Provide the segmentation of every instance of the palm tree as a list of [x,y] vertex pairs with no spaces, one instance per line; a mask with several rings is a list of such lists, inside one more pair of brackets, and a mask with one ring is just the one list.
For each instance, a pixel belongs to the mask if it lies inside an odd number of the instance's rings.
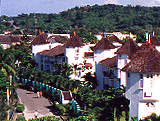
[[97,84],[97,82],[96,78],[92,76],[90,72],[89,72],[85,75],[81,77],[85,79],[84,84],[85,86],[93,88],[96,88]]
[[[1,52],[0,50],[1,59],[0,57],[1,61],[0,59],[0,71],[1,71],[6,75],[7,79],[8,81],[9,79],[9,85],[5,88],[7,88],[7,97],[8,105],[9,107],[10,98],[9,100],[10,95],[14,95],[12,94],[15,93],[9,90],[13,89],[13,91],[15,91],[15,89],[11,88],[12,86],[13,88],[12,84],[13,86],[12,80],[12,76],[15,76],[16,74],[15,70],[9,65],[7,61],[12,59],[10,59],[11,56],[9,52],[9,54],[5,52],[8,52],[4,50],[3,47],[0,47]],[[11,65],[14,65],[13,62],[14,61],[11,61]],[[8,55],[8,57],[6,60],[5,55]]]

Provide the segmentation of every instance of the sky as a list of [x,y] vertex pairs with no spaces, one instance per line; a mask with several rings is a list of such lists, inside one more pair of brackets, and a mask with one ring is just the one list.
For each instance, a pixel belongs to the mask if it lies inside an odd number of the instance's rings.
[[35,13],[57,13],[68,10],[69,9],[73,8],[76,6],[80,7],[83,6],[89,5],[91,6],[96,4],[100,5],[109,4],[124,5],[130,5],[134,6],[138,5],[145,6],[160,6],[160,0],[0,0],[1,4],[0,15],[13,16],[17,16],[18,14],[22,14],[22,13],[26,14]]

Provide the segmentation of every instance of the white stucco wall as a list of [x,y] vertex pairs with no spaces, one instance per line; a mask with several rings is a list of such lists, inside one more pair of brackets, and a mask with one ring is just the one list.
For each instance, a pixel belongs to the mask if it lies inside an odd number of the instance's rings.
[[102,74],[103,69],[102,65],[98,64],[96,64],[96,76],[97,82],[98,84],[97,89],[102,90],[103,90],[103,72]]
[[50,44],[44,44],[36,45],[32,45],[32,55],[33,53],[35,57],[37,53],[42,51],[51,49],[59,45],[63,45],[60,43],[52,43],[54,44],[48,43]]
[[140,77],[139,73],[130,73],[130,77],[127,77],[126,88],[125,87],[126,91],[125,94],[126,98],[130,100],[130,106],[129,104],[130,109],[129,116],[132,117],[138,117],[139,102],[142,98],[143,100],[143,90],[139,88],[139,83]]
[[[80,74],[81,72],[80,76],[75,74],[70,75],[71,78],[74,79],[78,79],[82,81],[85,81],[83,80],[85,79],[80,77],[82,76],[89,72],[94,73],[95,71],[95,61],[94,63],[93,58],[87,58],[85,57],[84,59],[84,53],[87,52],[91,52],[93,51],[89,48],[92,46],[94,46],[94,44],[86,44],[85,46],[72,48],[71,47],[67,48],[65,48],[65,55],[67,58],[67,63],[70,65],[77,64],[80,68],[80,65],[83,65],[85,60],[86,60],[86,63],[91,63],[93,67],[91,67],[93,68],[88,70],[87,68],[83,73],[81,69],[81,71]],[[77,52],[77,49],[79,49],[79,52]],[[80,70],[78,70],[77,72],[78,74]]]
[[[140,88],[140,84],[139,82],[140,78],[140,74],[142,74],[143,73],[130,73],[130,77],[126,77],[127,78],[126,85],[126,91],[125,95],[130,101],[130,106],[129,104],[130,110],[130,117],[139,117],[137,118],[142,119],[147,116],[148,116],[154,112],[155,113],[158,115],[160,115],[160,92],[160,87],[159,89],[160,83],[160,78],[159,74],[155,73],[152,73],[153,77],[152,79],[151,76],[147,77],[148,74],[147,74],[143,74],[143,84],[143,88]],[[146,96],[145,93],[148,92],[148,93]],[[126,76],[129,74],[127,72]],[[150,76],[152,74],[150,73],[149,73]],[[152,93],[149,93],[150,92]]]
[[107,58],[111,58],[115,56],[115,52],[117,51],[117,48],[113,49],[107,50],[98,50],[94,51],[94,61],[98,62],[97,63]]
[[126,72],[121,71],[121,70],[126,64],[130,62],[129,58],[128,60],[128,55],[124,54],[120,55],[117,55],[117,63],[118,73],[117,71],[118,76],[117,77],[121,79],[121,83],[120,84],[124,86],[126,86]]
[[160,52],[160,46],[156,46],[155,48]]
[[[117,79],[117,68],[111,68],[98,64],[96,66],[96,76],[97,82],[98,84],[97,89],[102,90],[104,89],[104,82],[109,86],[114,88],[118,88],[119,86],[119,81]],[[105,77],[103,74],[103,71],[108,71],[109,73],[111,69],[112,70],[115,76],[115,78],[111,79],[109,77]]]
[[[143,118],[152,114],[152,113],[156,113],[159,117],[160,113],[160,95],[159,91],[160,93],[160,87],[159,89],[160,83],[160,78],[159,74],[155,73],[153,74],[153,78],[149,77],[150,78],[147,78],[147,74],[145,74],[144,79],[143,96],[143,100],[139,102],[139,119],[143,119]],[[146,97],[145,94],[145,92],[151,92],[151,96]]]

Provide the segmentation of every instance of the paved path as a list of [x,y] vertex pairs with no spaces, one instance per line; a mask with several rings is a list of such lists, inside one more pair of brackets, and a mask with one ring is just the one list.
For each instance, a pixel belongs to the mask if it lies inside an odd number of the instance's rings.
[[26,120],[33,118],[34,118],[35,109],[36,110],[38,110],[39,114],[38,113],[38,117],[51,116],[56,116],[52,113],[51,106],[51,105],[48,100],[43,97],[41,98],[37,98],[37,97],[36,93],[33,94],[29,93],[31,92],[24,89],[19,89],[18,87],[17,92],[18,93],[20,100],[20,102],[24,104],[25,106],[24,117],[25,115]]

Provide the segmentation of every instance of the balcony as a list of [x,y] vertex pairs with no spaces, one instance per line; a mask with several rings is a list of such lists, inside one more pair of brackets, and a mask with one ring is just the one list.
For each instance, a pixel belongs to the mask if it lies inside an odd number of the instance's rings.
[[115,74],[112,73],[107,71],[103,71],[103,76],[105,77],[109,77],[107,78],[112,79],[116,78]]

